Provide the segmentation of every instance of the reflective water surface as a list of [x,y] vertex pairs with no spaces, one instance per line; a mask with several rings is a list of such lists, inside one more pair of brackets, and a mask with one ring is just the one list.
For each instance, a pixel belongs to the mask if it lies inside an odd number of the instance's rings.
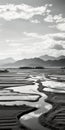
[[[27,127],[32,129],[33,130],[48,130],[48,128],[42,126],[39,122],[39,118],[42,114],[47,112],[51,109],[52,109],[53,106],[49,103],[45,101],[48,97],[45,92],[47,91],[48,92],[52,92],[61,93],[61,92],[65,93],[65,84],[64,82],[56,81],[58,80],[58,76],[62,81],[62,79],[65,80],[65,75],[56,74],[54,75],[55,74],[50,74],[50,69],[48,73],[48,70],[44,71],[46,70],[41,71],[43,70],[35,70],[37,71],[31,70],[26,70],[22,71],[22,70],[20,71],[16,70],[14,71],[3,75],[2,73],[0,76],[0,88],[1,86],[0,93],[0,104],[3,105],[22,105],[24,104],[38,108],[36,111],[28,113],[28,114],[23,115],[20,119],[20,123],[24,124]],[[40,85],[39,87],[39,82],[36,81],[39,81],[39,79],[42,85],[43,89],[41,87],[41,92],[39,89]]]

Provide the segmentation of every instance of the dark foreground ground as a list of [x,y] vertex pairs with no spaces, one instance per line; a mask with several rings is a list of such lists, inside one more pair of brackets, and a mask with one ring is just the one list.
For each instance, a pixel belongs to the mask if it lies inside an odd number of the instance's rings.
[[41,115],[39,119],[39,120],[41,124],[42,125],[52,130],[65,130],[65,93],[58,93],[48,92],[44,92],[48,97],[45,101],[51,104],[52,105],[52,109],[46,113]]
[[19,120],[22,115],[26,114],[35,110],[37,109],[35,108],[24,105],[20,106],[0,106],[0,130],[30,130],[28,129],[24,126],[21,124],[20,124]]

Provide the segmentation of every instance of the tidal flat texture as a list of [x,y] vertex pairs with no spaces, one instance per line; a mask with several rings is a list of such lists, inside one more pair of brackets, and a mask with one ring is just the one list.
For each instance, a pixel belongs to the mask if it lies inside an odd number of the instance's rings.
[[[6,73],[7,74],[1,73],[0,76],[0,130],[22,130],[56,130],[54,129],[60,130],[64,130],[65,128],[65,71],[61,76],[61,71],[57,70],[50,69],[38,70],[20,70],[16,69],[11,70],[10,68],[10,72]],[[20,84],[19,82],[20,80]]]
[[[55,78],[51,82],[51,84],[49,80],[47,83],[47,85],[48,86],[44,87],[43,92],[47,95],[47,99],[45,99],[45,102],[47,102],[51,104],[52,106],[52,107],[49,111],[45,113],[40,116],[39,120],[41,124],[42,125],[52,130],[65,130],[65,82],[64,84],[65,80],[64,81],[64,82],[60,80],[61,82],[58,81],[57,83],[57,78],[56,76],[56,81]],[[54,82],[54,80],[55,81],[55,85]],[[44,83],[43,83],[44,85],[46,84]]]
[[10,130],[8,129],[17,130],[21,130],[19,129],[25,130],[26,129],[27,130],[26,126],[25,128],[23,124],[20,124],[19,120],[21,116],[25,114],[33,111],[37,109],[35,108],[24,105],[18,106],[14,105],[16,106],[1,106],[0,104],[0,130],[2,129],[5,130],[5,129]]

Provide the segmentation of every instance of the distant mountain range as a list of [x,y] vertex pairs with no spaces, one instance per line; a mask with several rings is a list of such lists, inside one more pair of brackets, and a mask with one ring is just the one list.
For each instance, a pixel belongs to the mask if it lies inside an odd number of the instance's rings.
[[5,64],[14,63],[16,61],[12,58],[7,58],[0,60],[0,66],[4,65]]
[[0,69],[1,67],[6,68],[13,68],[26,67],[65,67],[65,56],[61,55],[63,56],[58,57],[54,57],[46,55],[45,56],[41,56],[38,58],[34,58],[26,59],[15,61],[15,60],[11,58],[3,59],[5,60],[0,60]]
[[12,66],[12,68],[25,67],[34,67],[39,66],[43,67],[43,60],[42,60],[39,58],[32,58],[30,59],[25,59],[16,61],[16,62],[3,65],[3,67],[6,67],[11,68]]
[[46,55],[43,55],[39,57],[41,59],[45,61],[50,60],[55,60],[55,57]]
[[64,55],[58,56],[60,57],[56,57],[45,55],[41,56],[39,58],[45,61],[52,60],[56,60],[65,59],[65,56]]

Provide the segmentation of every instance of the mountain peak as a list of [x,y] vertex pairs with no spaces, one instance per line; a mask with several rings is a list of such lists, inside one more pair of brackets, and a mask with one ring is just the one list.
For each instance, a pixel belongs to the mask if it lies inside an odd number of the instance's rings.
[[43,55],[39,57],[41,58],[40,59],[44,60],[45,61],[51,60],[52,61],[56,60],[65,59],[65,56],[63,55],[56,57],[47,55]]
[[55,57],[47,55],[43,55],[39,57],[41,58],[39,59],[45,60],[43,61],[51,60],[55,60]]

